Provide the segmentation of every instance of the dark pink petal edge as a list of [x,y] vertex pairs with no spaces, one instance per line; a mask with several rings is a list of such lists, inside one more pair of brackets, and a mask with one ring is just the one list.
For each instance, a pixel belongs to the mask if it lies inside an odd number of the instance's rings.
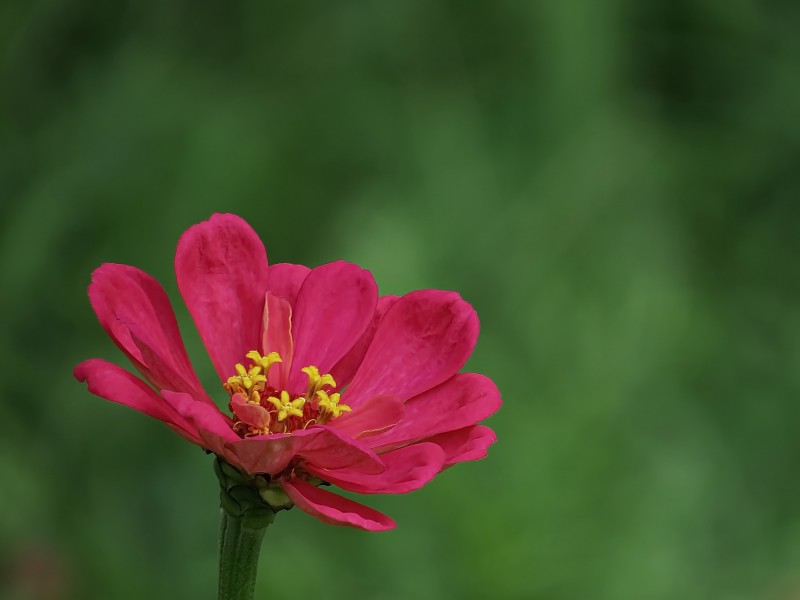
[[[165,423],[182,436],[195,444],[202,445],[197,430],[168,403],[137,377],[118,366],[100,359],[90,359],[76,366],[73,373],[77,380],[86,383],[90,392],[107,400],[127,406]],[[195,402],[203,406],[207,405]]]
[[482,459],[487,455],[488,449],[497,439],[495,433],[488,426],[476,425],[458,430],[430,437],[424,441],[437,444],[445,452],[445,468],[461,462],[472,461]]

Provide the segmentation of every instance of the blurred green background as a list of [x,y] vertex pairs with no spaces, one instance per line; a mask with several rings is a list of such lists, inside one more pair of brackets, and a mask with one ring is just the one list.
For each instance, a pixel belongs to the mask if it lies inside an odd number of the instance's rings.
[[250,221],[266,242],[270,259],[316,265],[343,257],[371,269],[385,294],[429,287],[457,290],[479,310],[483,334],[468,368],[492,376],[504,394],[505,408],[488,422],[500,437],[487,460],[458,466],[413,495],[366,499],[398,520],[399,529],[382,535],[326,526],[297,510],[281,514],[267,534],[258,584],[259,598],[511,598],[553,600],[794,599],[800,597],[800,269],[800,75],[800,5],[794,0],[421,1],[316,3],[5,0],[0,7],[0,370],[0,597],[6,599],[212,599],[216,592],[217,490],[210,459],[157,422],[92,396],[70,376],[73,365],[90,356],[125,362],[95,320],[85,294],[91,270],[104,261],[134,264],[159,278],[173,299],[191,355],[210,390],[218,385],[175,287],[171,258],[180,232],[216,211],[234,211]]

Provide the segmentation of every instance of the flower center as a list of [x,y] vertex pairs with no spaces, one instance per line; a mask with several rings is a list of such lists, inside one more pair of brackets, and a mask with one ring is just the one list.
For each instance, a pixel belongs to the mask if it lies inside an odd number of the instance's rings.
[[324,424],[351,410],[350,406],[340,403],[340,394],[335,392],[336,382],[330,374],[320,374],[316,366],[308,366],[302,369],[309,379],[307,389],[304,395],[295,395],[270,385],[269,370],[273,364],[283,361],[276,351],[264,356],[254,349],[245,355],[251,361],[248,367],[241,363],[235,365],[236,375],[229,377],[223,386],[231,396],[229,407],[236,418],[232,428],[242,437],[275,433],[289,433],[317,424]]

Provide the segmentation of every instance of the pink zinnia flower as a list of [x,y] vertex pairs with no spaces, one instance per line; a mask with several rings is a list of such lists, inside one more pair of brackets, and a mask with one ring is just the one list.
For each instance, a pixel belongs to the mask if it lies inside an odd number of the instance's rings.
[[88,296],[102,326],[152,387],[122,368],[101,359],[90,359],[77,366],[74,375],[98,396],[126,405],[164,422],[177,433],[248,474],[261,476],[276,493],[285,494],[296,506],[325,522],[377,531],[395,527],[393,520],[377,511],[316,486],[323,481],[357,493],[407,493],[424,485],[442,470],[458,462],[482,458],[496,437],[490,428],[476,424],[497,410],[502,402],[496,386],[486,376],[458,372],[474,349],[479,329],[476,312],[456,293],[433,290],[415,291],[401,297],[379,295],[371,273],[343,260],[312,269],[295,264],[268,265],[264,244],[247,223],[235,215],[214,215],[210,220],[191,227],[179,240],[175,261],[177,283],[229,398],[230,415],[221,412],[203,389],[189,361],[169,299],[157,280],[132,266],[106,263],[93,272]]

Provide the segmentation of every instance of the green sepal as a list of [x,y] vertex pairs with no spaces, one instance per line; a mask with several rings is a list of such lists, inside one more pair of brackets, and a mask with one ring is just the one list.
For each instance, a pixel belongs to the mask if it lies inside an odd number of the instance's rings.
[[243,526],[253,529],[262,529],[267,527],[274,521],[276,513],[270,508],[266,509],[257,509],[246,511],[242,517],[242,522]]
[[261,499],[276,510],[289,509],[294,505],[281,486],[270,486],[259,489],[259,494]]
[[220,497],[220,503],[221,507],[224,511],[232,516],[237,516],[242,514],[242,508],[240,504],[228,494],[225,490],[221,490]]
[[214,470],[220,485],[220,497],[221,507],[234,518],[246,518],[254,523],[271,523],[275,512],[292,508],[293,504],[278,483],[270,481],[269,475],[250,475],[237,469],[217,456],[214,463]]

